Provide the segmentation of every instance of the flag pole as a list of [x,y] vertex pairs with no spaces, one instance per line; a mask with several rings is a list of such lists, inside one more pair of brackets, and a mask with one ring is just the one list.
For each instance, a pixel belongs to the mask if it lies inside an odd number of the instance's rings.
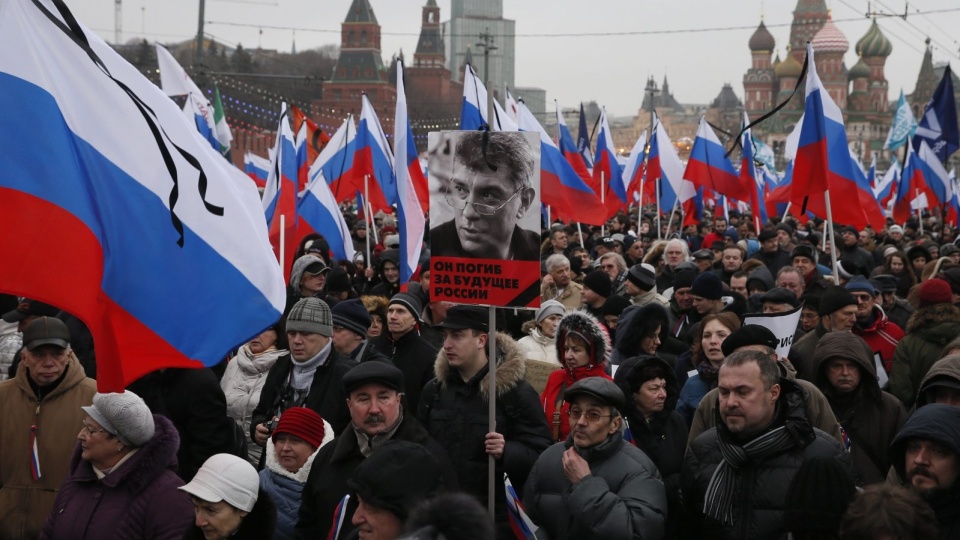
[[280,218],[279,254],[279,262],[282,274],[285,280],[289,279],[285,272],[285,238],[286,234],[285,227],[285,214],[281,213]]
[[671,210],[671,214],[668,220],[667,235],[669,237],[673,219],[674,215],[676,212],[679,205],[679,195],[675,202],[674,206]]
[[[919,231],[922,236],[924,234],[923,227],[922,212],[922,208],[918,202],[917,206],[917,210],[919,226]],[[919,188],[915,188],[915,196],[914,200],[918,200],[919,194]]]
[[[605,206],[605,174],[603,170],[601,170],[600,178],[601,182],[601,203]],[[601,225],[601,237],[605,236],[605,223]]]
[[663,239],[661,228],[661,216],[660,193],[660,179],[655,180],[655,190],[656,204],[657,212],[656,210],[657,222],[657,237],[659,241]]
[[[496,356],[496,327],[495,308],[491,305],[488,309],[489,316],[488,327],[488,398],[488,433],[496,432],[496,373],[497,369]],[[496,480],[496,458],[488,453],[488,507],[490,518],[495,522],[496,491],[495,486]]]
[[576,222],[577,230],[580,242],[581,249],[585,249],[585,246],[580,222],[578,221]]
[[[642,221],[643,205],[643,198],[644,178],[645,172],[640,174],[640,183],[639,194],[638,209],[637,218],[638,216],[637,227],[637,239],[640,240],[640,229]],[[641,166],[645,169],[645,165],[641,162]]]
[[785,219],[787,216],[791,208],[792,203],[788,202],[783,214],[781,217],[781,220]]
[[837,246],[835,240],[835,232],[834,223],[832,215],[832,208],[830,200],[829,188],[824,193],[827,212],[828,228],[831,244],[831,253],[832,271],[835,284],[839,286],[839,272],[836,252]]
[[368,229],[366,237],[366,252],[367,260],[366,258],[367,267],[370,268],[372,264],[371,253],[370,238],[372,233],[375,228],[373,222],[372,216],[367,209],[368,185],[368,175],[364,175],[364,193],[363,210]]

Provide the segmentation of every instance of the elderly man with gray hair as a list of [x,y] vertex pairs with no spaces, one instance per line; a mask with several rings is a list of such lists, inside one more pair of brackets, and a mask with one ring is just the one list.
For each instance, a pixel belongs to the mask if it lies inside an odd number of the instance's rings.
[[564,254],[555,254],[548,257],[544,264],[548,275],[543,280],[541,287],[541,303],[551,300],[555,300],[561,303],[567,309],[579,309],[582,305],[582,286],[572,280],[572,274],[569,260]]

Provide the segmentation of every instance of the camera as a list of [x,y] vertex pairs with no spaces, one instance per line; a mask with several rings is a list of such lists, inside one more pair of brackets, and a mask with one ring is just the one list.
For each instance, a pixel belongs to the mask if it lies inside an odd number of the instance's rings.
[[269,421],[264,423],[264,424],[268,431],[272,433],[275,429],[277,425],[279,419],[275,418]]

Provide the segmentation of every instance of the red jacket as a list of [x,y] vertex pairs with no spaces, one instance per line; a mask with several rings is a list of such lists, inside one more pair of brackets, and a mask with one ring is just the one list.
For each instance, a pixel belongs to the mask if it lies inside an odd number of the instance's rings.
[[881,308],[874,306],[875,319],[872,325],[862,328],[858,322],[853,328],[853,333],[865,340],[875,354],[879,352],[885,370],[889,375],[892,365],[894,352],[898,343],[905,335],[904,331],[897,325],[889,320]]
[[[550,429],[553,442],[565,441],[570,431],[569,418],[567,414],[570,404],[564,401],[563,394],[572,384],[581,379],[593,376],[598,376],[611,380],[613,379],[605,372],[603,363],[590,366],[578,367],[572,370],[565,368],[553,372],[548,379],[540,400],[545,412],[547,423]],[[559,401],[560,409],[556,407]]]

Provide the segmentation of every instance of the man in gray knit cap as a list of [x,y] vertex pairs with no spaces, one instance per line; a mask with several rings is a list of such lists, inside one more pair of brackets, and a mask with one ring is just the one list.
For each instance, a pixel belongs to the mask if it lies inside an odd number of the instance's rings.
[[252,415],[251,436],[258,444],[265,445],[277,420],[285,409],[296,406],[305,406],[317,412],[338,432],[347,427],[349,416],[341,382],[343,374],[357,364],[334,353],[331,338],[333,331],[332,313],[328,305],[320,299],[310,297],[299,300],[291,309],[286,319],[286,330],[290,353],[279,358],[270,370],[262,390],[259,403]]

